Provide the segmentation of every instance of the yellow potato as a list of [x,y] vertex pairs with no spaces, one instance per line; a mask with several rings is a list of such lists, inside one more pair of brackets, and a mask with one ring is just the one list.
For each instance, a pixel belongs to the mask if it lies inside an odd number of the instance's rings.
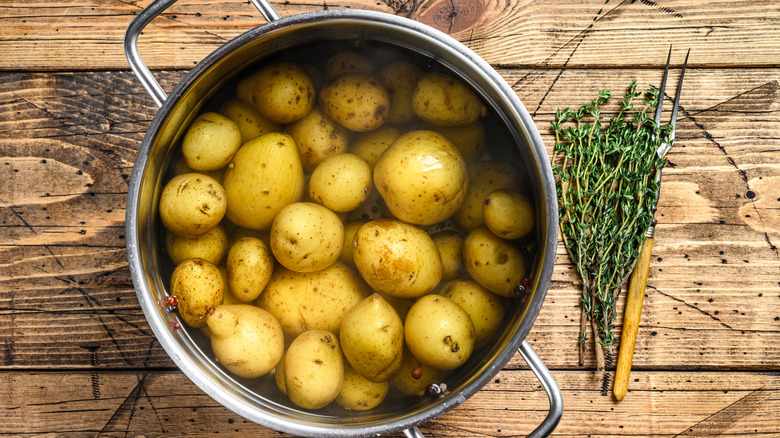
[[279,320],[287,337],[292,338],[307,330],[322,329],[338,334],[345,313],[368,295],[368,287],[359,275],[341,262],[337,262],[324,270],[310,273],[298,273],[277,265],[267,286],[256,302],[259,307],[267,310]]
[[336,335],[325,330],[309,330],[298,336],[290,345],[285,356],[284,375],[288,397],[294,404],[305,409],[318,409],[324,407],[336,399],[340,392],[344,378],[344,364],[340,347]]
[[466,273],[465,267],[463,263],[463,247],[464,237],[458,232],[449,230],[436,233],[431,236],[433,241],[437,248],[441,257],[443,270],[442,275],[442,281],[448,281],[460,277]]
[[199,173],[189,173],[176,176],[169,181],[162,190],[159,203],[159,213],[164,227],[178,236],[191,237],[204,234],[217,225],[225,215],[227,203],[226,191],[217,181],[210,177]]
[[404,327],[400,318],[392,306],[378,294],[374,293],[357,304],[346,313],[342,321],[339,337],[344,355],[351,366],[362,376],[372,382],[382,382],[387,380],[401,364],[404,336]]
[[259,239],[268,246],[270,247],[270,230],[260,231],[262,230],[255,230],[243,227],[235,226],[229,234],[229,239],[228,243],[230,248],[239,240],[245,237],[253,237]]
[[286,349],[282,357],[282,358],[277,365],[274,372],[274,377],[277,387],[283,394],[287,395],[287,391],[285,379],[284,367],[286,354]]
[[213,112],[206,112],[198,116],[188,128],[182,141],[182,153],[189,167],[197,171],[210,171],[220,169],[227,165],[242,143],[241,133],[236,123],[223,115]]
[[400,131],[395,127],[388,125],[384,125],[377,129],[364,133],[359,134],[352,142],[349,148],[349,152],[365,160],[373,171],[376,163],[381,155],[400,135]]
[[498,237],[484,226],[475,229],[468,234],[464,242],[463,254],[467,271],[475,281],[490,291],[503,296],[510,297],[515,296],[515,290],[526,274],[526,259],[519,249],[508,242]]
[[320,162],[314,170],[309,181],[309,195],[312,200],[335,212],[348,212],[356,209],[367,200],[373,187],[371,170],[367,162],[355,155],[347,153],[343,153],[326,158]]
[[459,209],[469,190],[469,181],[466,164],[456,147],[442,135],[433,131],[417,130],[401,135],[380,157],[374,169],[374,184],[394,216],[406,222],[421,225],[430,225],[446,219]]
[[244,237],[236,242],[230,249],[227,260],[228,286],[235,297],[243,302],[249,302],[254,300],[262,293],[272,274],[274,265],[274,258],[266,244],[259,239],[251,237]]
[[358,228],[369,221],[368,219],[357,219],[348,222],[344,227],[344,243],[341,254],[339,257],[339,261],[349,266],[354,268],[353,249],[353,239]]
[[389,380],[378,382],[373,382],[360,375],[347,363],[345,363],[344,380],[340,393],[335,400],[339,405],[348,410],[366,410],[371,409],[379,405],[385,398],[389,390],[390,384]]
[[228,238],[224,227],[220,223],[206,233],[193,237],[181,237],[169,231],[166,235],[166,248],[169,256],[174,264],[177,265],[186,259],[195,258],[202,258],[216,265],[220,264],[226,255],[228,248]]
[[357,52],[347,51],[343,51],[332,55],[326,62],[323,69],[323,81],[328,82],[341,75],[348,73],[360,73],[369,75],[373,73],[374,68],[372,62],[366,57]]
[[467,361],[473,350],[476,337],[474,326],[468,314],[457,304],[448,298],[438,295],[427,295],[420,298],[410,309],[405,320],[404,332],[406,344],[413,355],[421,362],[431,367],[441,370],[451,370],[460,366]]
[[471,279],[458,279],[447,282],[439,293],[450,299],[464,309],[471,319],[475,329],[475,348],[478,349],[488,345],[500,328],[505,314],[505,303],[502,298],[486,289]]
[[238,226],[259,230],[269,229],[277,213],[285,206],[300,199],[303,193],[304,175],[294,140],[289,135],[278,133],[269,133],[249,141],[242,146],[236,154],[225,172],[224,185],[227,196],[227,218]]
[[462,81],[452,76],[433,72],[429,72],[420,77],[412,95],[412,110],[422,120],[433,125],[446,127],[466,125],[475,121],[480,117],[487,114],[487,109],[476,94]]
[[271,121],[264,116],[257,110],[248,104],[238,99],[231,99],[222,105],[219,109],[219,113],[233,121],[237,126],[241,134],[242,144],[263,134],[273,132],[278,132],[282,129],[280,125]]
[[423,73],[420,68],[410,62],[402,61],[398,61],[388,65],[381,70],[377,76],[380,81],[390,93],[391,103],[390,109],[386,118],[386,123],[397,125],[402,125],[411,122],[417,117],[412,109],[412,95],[419,78]]
[[265,117],[274,123],[283,124],[290,123],[302,118],[312,110],[316,98],[313,82],[304,69],[296,64],[285,62],[280,62],[273,64],[267,65],[239,82],[236,89],[236,96],[246,103],[251,105]]
[[405,345],[403,353],[403,359],[399,368],[391,379],[394,386],[404,394],[412,396],[422,396],[426,394],[426,388],[431,384],[439,384],[443,382],[446,376],[445,372],[429,366],[420,362],[409,350]]
[[293,137],[297,146],[301,162],[305,171],[310,172],[324,159],[347,151],[349,144],[349,132],[342,126],[328,116],[316,106],[311,112],[301,119],[289,125],[286,130],[287,134]]
[[463,126],[447,127],[436,127],[433,125],[426,126],[422,129],[431,129],[440,133],[449,139],[458,148],[466,162],[472,162],[477,160],[483,153],[486,147],[486,135],[483,123],[479,119],[471,123]]
[[348,129],[358,132],[367,132],[379,128],[383,123],[390,106],[390,98],[386,89],[373,77],[365,74],[349,73],[340,76],[322,88],[319,94],[319,102],[324,112],[333,119]]
[[530,233],[534,225],[534,215],[533,206],[527,195],[515,190],[497,190],[487,195],[483,202],[483,215],[486,225],[494,234],[504,239],[518,239],[524,237]]
[[202,259],[187,259],[178,265],[173,271],[170,282],[171,295],[178,297],[178,314],[189,327],[199,328],[206,326],[206,313],[212,307],[223,303],[225,286],[219,270],[214,264]]
[[442,269],[441,261],[437,248],[428,234],[413,225],[394,219],[381,219],[367,223],[359,228],[353,240],[353,256],[356,267],[362,276],[372,288],[385,294],[402,298],[416,298],[429,292],[441,281]]
[[188,173],[198,173],[206,175],[212,178],[217,181],[221,184],[225,168],[208,171],[196,171],[190,167],[187,163],[185,158],[182,156],[178,158],[174,165],[173,171],[173,175],[176,176]]
[[507,162],[492,161],[478,161],[468,165],[468,177],[470,181],[470,187],[468,193],[461,206],[455,213],[452,218],[459,227],[467,232],[484,224],[483,209],[483,201],[488,194],[496,190],[516,188],[518,183],[518,171]]
[[206,317],[206,321],[211,332],[211,347],[218,362],[235,375],[246,378],[255,378],[263,376],[275,368],[283,356],[284,350],[284,336],[279,322],[266,311],[255,306],[243,304],[221,305],[211,308]]
[[337,215],[322,205],[306,202],[297,202],[284,207],[278,214],[272,224],[270,237],[271,243],[271,250],[280,264],[291,270],[299,272],[314,272],[328,267],[339,259],[344,241],[344,234],[343,223]]

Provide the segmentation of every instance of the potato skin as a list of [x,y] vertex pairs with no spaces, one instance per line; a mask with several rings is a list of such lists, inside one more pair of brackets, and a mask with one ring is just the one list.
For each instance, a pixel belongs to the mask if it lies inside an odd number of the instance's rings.
[[516,189],[518,182],[518,171],[508,163],[490,160],[492,161],[478,161],[468,165],[468,177],[471,183],[468,193],[461,206],[455,213],[452,218],[461,229],[468,232],[484,224],[483,209],[483,201],[488,194],[498,189]]
[[219,268],[204,259],[187,259],[178,265],[173,271],[170,282],[170,293],[178,298],[178,314],[189,327],[200,328],[206,326],[206,315],[210,308],[223,303],[225,287]]
[[238,99],[231,99],[223,104],[219,109],[219,113],[233,121],[237,126],[241,134],[241,144],[258,137],[263,134],[273,132],[278,132],[282,129],[280,125],[271,121],[250,105]]
[[432,290],[441,281],[442,269],[440,256],[436,247],[429,235],[417,227],[395,219],[380,219],[368,223],[360,227],[356,233],[353,242],[353,256],[356,267],[362,276],[371,287],[382,293],[401,298],[413,298],[421,296]]
[[169,231],[166,236],[166,248],[169,256],[174,264],[177,265],[186,259],[195,258],[202,258],[217,266],[221,263],[228,251],[228,237],[224,227],[220,224],[218,224],[206,233],[193,237],[181,237]]
[[271,245],[271,250],[280,264],[291,270],[299,272],[314,272],[328,267],[339,259],[344,241],[344,234],[343,223],[335,213],[321,205],[308,202],[298,202],[286,206],[279,211],[272,224],[270,237]]
[[439,295],[427,295],[418,299],[416,303],[410,308],[405,320],[404,334],[406,343],[411,353],[421,362],[433,368],[445,371],[455,369],[464,363],[470,356],[473,350],[476,337],[473,324],[469,316],[463,309],[450,299]]
[[464,309],[471,319],[475,329],[475,348],[479,349],[487,345],[493,338],[501,326],[505,313],[504,299],[496,294],[489,291],[471,279],[456,279],[445,284],[439,293],[450,299]]
[[356,209],[367,200],[373,187],[371,170],[367,162],[355,155],[347,153],[343,153],[326,158],[320,162],[314,170],[309,181],[309,195],[312,200],[335,212],[348,212]]
[[349,146],[349,133],[345,128],[323,112],[323,111],[316,107],[303,118],[287,126],[286,131],[294,139],[297,146],[301,162],[305,172],[310,172],[325,158],[346,152]]
[[249,302],[254,300],[262,293],[272,274],[274,265],[274,259],[270,250],[262,240],[252,237],[243,237],[233,244],[228,253],[227,262],[228,285],[230,290],[236,298],[243,302]]
[[349,152],[361,158],[367,162],[373,172],[376,163],[381,155],[400,135],[399,129],[389,125],[384,125],[375,130],[357,135],[352,141],[349,148]]
[[391,106],[386,118],[386,123],[394,125],[402,125],[414,121],[416,116],[412,108],[412,96],[418,80],[423,74],[419,67],[412,63],[404,61],[397,61],[386,66],[378,73],[377,77],[389,92],[391,100]]
[[[400,366],[396,373],[391,378],[393,384],[398,390],[407,395],[414,396],[425,396],[428,385],[442,383],[446,376],[446,372],[441,370],[436,369],[420,362],[409,350],[407,346],[404,346],[403,353],[403,358]],[[419,377],[415,378],[412,372],[419,373]]]
[[434,72],[428,72],[421,76],[412,94],[412,110],[422,120],[433,125],[446,127],[463,126],[475,121],[480,117],[487,114],[487,109],[474,92],[462,81],[452,76]]
[[206,233],[218,224],[226,213],[227,203],[226,191],[214,178],[198,173],[187,173],[173,177],[164,187],[159,202],[159,214],[165,228],[177,235],[185,237],[192,237]]
[[447,281],[452,280],[466,274],[465,267],[463,261],[463,250],[464,236],[457,232],[450,230],[444,230],[432,235],[432,239],[438,250],[441,258],[443,267],[442,280]]
[[339,261],[355,269],[353,254],[353,242],[354,236],[359,228],[371,220],[365,219],[354,219],[345,224],[344,229],[344,243],[341,254],[339,257]]
[[404,329],[402,321],[392,306],[378,294],[374,293],[357,304],[346,313],[342,321],[339,337],[344,355],[348,362],[361,376],[372,382],[384,382],[399,368],[402,357],[402,350],[404,339]]
[[276,214],[285,206],[300,199],[303,193],[304,175],[294,140],[290,136],[280,133],[269,133],[256,138],[244,144],[235,155],[224,175],[224,185],[227,196],[227,217],[235,224],[249,229],[262,230],[269,229]]
[[322,75],[325,82],[329,82],[342,74],[353,73],[359,73],[368,75],[372,75],[374,67],[370,59],[359,53],[351,51],[342,51],[335,54],[328,58],[324,66]]
[[[486,149],[486,134],[483,122],[479,119],[471,123],[463,126],[447,127],[435,127],[431,125],[431,129],[440,133],[449,139],[458,149],[461,153],[465,161],[469,163],[476,161]],[[422,129],[428,129],[427,126]]]
[[372,76],[356,73],[347,73],[338,77],[321,89],[319,96],[319,102],[324,112],[333,119],[351,131],[366,132],[379,128],[383,124],[390,107],[390,97],[386,89]]
[[487,228],[499,237],[510,240],[524,237],[530,233],[534,225],[534,215],[533,206],[527,195],[515,190],[497,190],[488,194],[483,201],[483,215]]
[[526,263],[525,258],[518,248],[506,241],[496,236],[483,226],[472,230],[466,237],[463,250],[465,266],[468,272],[475,281],[490,291],[506,297],[514,297],[516,287],[526,275]]
[[309,330],[298,336],[290,345],[285,356],[285,363],[284,367],[285,383],[289,399],[298,406],[307,409],[318,409],[324,407],[336,399],[341,389],[344,378],[344,365],[340,345],[336,335],[325,330]]
[[390,381],[386,380],[381,382],[373,382],[367,379],[358,373],[347,363],[345,363],[344,381],[340,392],[335,400],[339,405],[348,410],[366,410],[371,409],[379,405],[385,398],[389,391]]
[[294,63],[280,62],[268,65],[251,75],[241,80],[236,89],[236,94],[239,99],[251,105],[265,117],[276,124],[287,124],[302,118],[312,110],[316,98],[313,82],[303,68]]
[[182,153],[189,167],[196,171],[210,171],[220,169],[227,165],[242,143],[241,132],[234,121],[216,112],[206,112],[198,116],[188,128],[182,141]]
[[470,187],[466,163],[457,148],[444,136],[433,131],[417,130],[401,135],[380,157],[374,169],[374,183],[391,213],[397,218],[413,224],[424,225],[431,225],[449,217],[459,209],[467,194]]

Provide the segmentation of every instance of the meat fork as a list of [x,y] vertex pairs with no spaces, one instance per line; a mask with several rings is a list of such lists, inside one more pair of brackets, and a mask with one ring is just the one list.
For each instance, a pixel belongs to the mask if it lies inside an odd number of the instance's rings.
[[[648,228],[641,250],[630,279],[625,310],[613,392],[617,400],[621,400],[626,395],[630,372],[641,314],[649,270],[656,221],[654,218],[652,223]],[[687,65],[688,57],[690,53],[689,49],[683,64],[674,102],[670,124],[673,129],[669,136],[668,140],[661,143],[656,152],[659,158],[664,158],[674,144],[676,129],[676,125],[683,80]],[[668,76],[672,49],[670,48],[659,93],[659,97],[654,119],[656,126],[660,127],[664,93]],[[655,177],[658,187],[652,210],[654,215],[656,210],[657,202],[660,192],[661,168],[657,168]]]

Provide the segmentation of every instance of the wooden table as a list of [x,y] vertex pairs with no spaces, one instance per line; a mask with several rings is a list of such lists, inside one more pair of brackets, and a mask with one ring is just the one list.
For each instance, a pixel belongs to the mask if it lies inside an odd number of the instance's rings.
[[[669,45],[674,44],[674,66],[679,67],[686,48],[692,48],[680,112],[676,146],[670,153],[657,215],[659,222],[629,393],[621,403],[604,393],[591,351],[583,367],[576,360],[578,281],[561,245],[548,298],[528,338],[562,388],[565,408],[556,436],[780,436],[780,150],[780,7],[776,1],[625,0],[497,1],[463,0],[345,0],[338,2],[274,2],[281,16],[325,8],[371,9],[410,17],[448,32],[497,68],[531,112],[549,150],[553,142],[549,125],[557,108],[585,104],[605,87],[621,93],[634,78],[642,88],[659,84]],[[157,108],[129,69],[121,46],[125,27],[150,0],[101,0],[61,1],[4,0],[0,6],[0,434],[4,436],[207,436],[275,436],[279,433],[243,419],[212,400],[178,371],[154,337],[137,302],[127,266],[124,221],[127,184],[139,144]],[[167,90],[209,52],[264,20],[247,0],[182,0],[145,30],[140,42],[142,55]],[[453,411],[420,427],[427,436],[519,436],[532,430],[547,413],[546,395],[518,355],[493,382]]]

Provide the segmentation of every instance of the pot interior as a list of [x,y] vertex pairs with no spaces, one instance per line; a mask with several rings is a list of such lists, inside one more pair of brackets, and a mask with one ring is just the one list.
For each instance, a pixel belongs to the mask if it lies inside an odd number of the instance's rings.
[[[481,59],[447,36],[413,21],[385,14],[357,11],[325,11],[290,17],[264,25],[244,34],[217,50],[192,70],[172,92],[154,120],[143,142],[134,169],[128,200],[128,249],[131,271],[141,305],[160,342],[177,365],[202,389],[222,404],[245,417],[274,429],[305,436],[372,436],[409,428],[437,416],[459,404],[492,379],[510,359],[530,329],[544,298],[551,276],[557,238],[555,196],[547,156],[536,129],[524,107],[501,77]],[[171,316],[156,304],[168,295],[167,286],[173,267],[165,255],[164,230],[157,213],[160,191],[171,174],[171,165],[178,157],[180,140],[190,122],[201,112],[219,105],[240,78],[257,67],[273,61],[284,60],[322,64],[330,54],[341,50],[357,51],[375,60],[408,58],[424,69],[448,71],[458,76],[472,87],[489,107],[490,115],[485,119],[489,153],[494,159],[512,163],[522,174],[535,209],[535,229],[524,246],[530,248],[529,277],[531,284],[527,296],[509,300],[505,327],[489,346],[473,354],[470,360],[446,379],[448,390],[441,396],[417,398],[405,396],[392,390],[381,406],[368,411],[346,411],[334,403],[312,413],[295,407],[277,388],[272,375],[257,379],[241,379],[230,374],[214,361],[207,338],[197,329],[170,330]]]

